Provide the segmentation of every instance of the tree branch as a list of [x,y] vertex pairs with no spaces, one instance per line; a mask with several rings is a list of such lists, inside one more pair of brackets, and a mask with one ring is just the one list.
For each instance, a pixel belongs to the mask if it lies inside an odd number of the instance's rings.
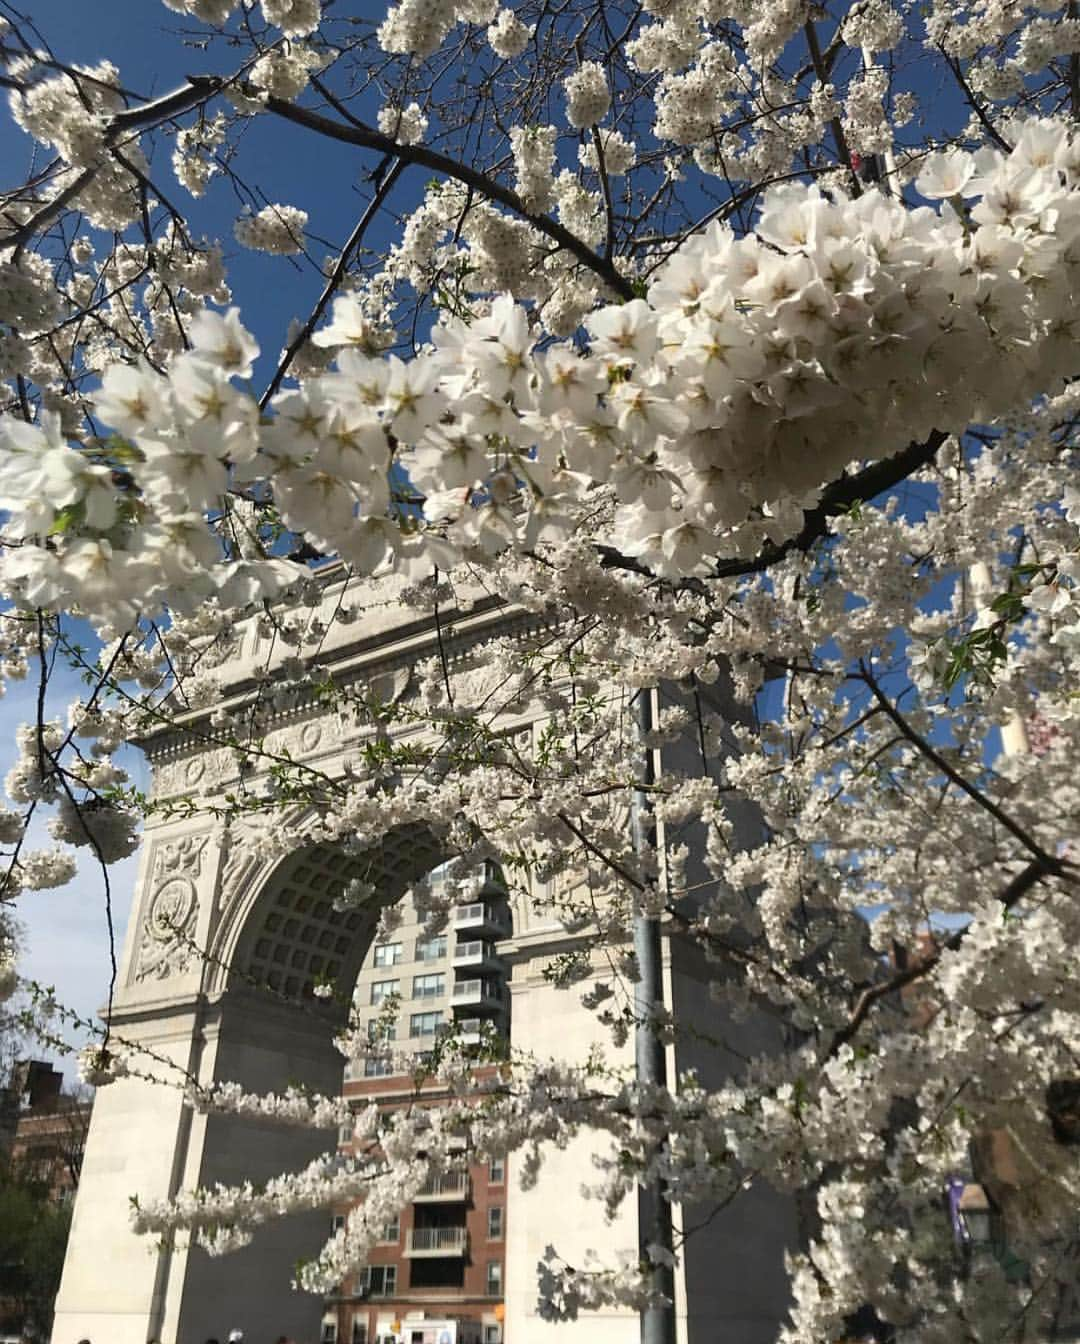
[[[531,212],[517,193],[497,182],[483,172],[424,145],[404,145],[385,134],[362,124],[345,125],[310,110],[271,96],[266,99],[264,106],[268,112],[331,139],[393,156],[406,164],[419,164],[470,186],[486,199],[497,202],[513,212],[574,256],[625,301],[634,298],[633,286],[616,269],[611,261],[605,260],[573,233],[548,216]],[[200,78],[191,81],[206,96],[223,86],[225,81],[209,78]]]
[[309,339],[340,283],[352,255],[360,243],[367,229],[406,166],[399,158],[385,175],[342,250],[337,262],[311,313],[301,329],[289,344],[268,386],[259,401],[260,410],[265,409],[271,398],[278,389],[299,349]]
[[988,813],[1030,853],[1043,874],[1060,875],[1064,869],[1062,861],[1045,850],[1021,827],[980,790],[962,775],[920,734],[915,730],[884,693],[876,680],[865,664],[860,664],[860,671],[851,675],[866,685],[882,710],[907,740],[957,787]]
[[[793,551],[805,552],[828,534],[830,519],[845,512],[856,502],[871,499],[904,480],[920,468],[931,463],[948,436],[944,431],[933,431],[923,443],[914,443],[898,454],[881,460],[851,476],[842,476],[824,489],[818,505],[804,513],[804,526],[795,536],[778,545],[767,544],[756,557],[718,560],[708,579],[729,578],[764,572]],[[632,558],[622,555],[616,548],[602,545],[597,548],[604,568],[622,569],[651,578],[657,577],[647,566]],[[684,581],[678,587],[689,587],[690,581]],[[702,580],[694,579],[692,584],[699,585]]]
[[[844,1026],[838,1030],[830,1042],[825,1058],[830,1058],[853,1038],[875,1004],[928,974],[939,962],[943,952],[959,949],[967,931],[966,927],[958,930],[932,951],[883,981],[863,991]],[[1004,911],[1013,908],[1023,896],[1048,874],[1042,863],[1036,861],[1029,864],[1007,884],[999,899]]]

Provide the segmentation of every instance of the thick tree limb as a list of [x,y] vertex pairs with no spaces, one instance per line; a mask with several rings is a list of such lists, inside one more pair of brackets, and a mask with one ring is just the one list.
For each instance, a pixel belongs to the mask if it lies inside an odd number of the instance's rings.
[[36,233],[43,230],[60,214],[70,201],[89,185],[98,172],[96,166],[83,170],[60,192],[43,206],[22,225],[0,241],[0,246],[13,248],[13,261],[17,263],[21,254],[29,241]]
[[[196,106],[217,91],[207,88],[207,81],[190,77],[188,83],[171,93],[139,107],[122,110],[111,118],[103,134],[103,147],[113,148],[121,136],[139,129],[156,125]],[[16,259],[29,240],[48,225],[96,176],[101,162],[85,167],[68,186],[14,232],[0,240],[0,245],[13,248]],[[124,161],[130,172],[132,166]]]

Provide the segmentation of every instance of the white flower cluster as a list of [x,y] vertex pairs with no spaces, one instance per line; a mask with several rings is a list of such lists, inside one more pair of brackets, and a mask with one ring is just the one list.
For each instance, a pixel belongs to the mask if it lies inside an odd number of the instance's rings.
[[128,1072],[128,1064],[123,1055],[113,1048],[92,1043],[80,1051],[77,1062],[77,1074],[80,1082],[95,1088],[106,1086],[126,1076]]
[[390,9],[385,20],[377,31],[377,38],[383,50],[390,53],[429,56],[436,51],[457,23],[484,25],[492,23],[498,9],[497,0],[399,0]]
[[380,130],[402,144],[417,144],[422,141],[429,121],[417,103],[413,102],[404,107],[396,107],[389,103],[379,111],[378,118],[378,126]]
[[55,797],[57,788],[53,757],[61,747],[65,737],[61,723],[54,720],[39,725],[23,724],[16,730],[17,759],[5,779],[4,788],[9,798],[19,803],[32,803],[40,799],[48,801]]
[[244,246],[253,250],[278,255],[295,254],[304,250],[304,232],[308,219],[307,212],[296,207],[282,204],[272,204],[252,214],[249,209],[238,217],[233,226],[234,237]]
[[308,86],[311,74],[320,70],[326,62],[325,56],[308,44],[296,40],[285,45],[276,46],[259,58],[252,68],[250,80],[255,87],[272,96],[286,100],[295,99]]
[[88,847],[102,863],[112,864],[134,852],[139,842],[138,828],[139,818],[137,813],[95,798],[78,806],[66,792],[60,799],[58,810],[49,821],[49,831],[54,838],[69,845]]
[[[609,482],[617,498],[612,537],[624,553],[669,576],[708,572],[713,558],[797,531],[802,507],[846,465],[867,421],[876,424],[872,453],[883,457],[937,428],[991,419],[1052,387],[1072,369],[1080,219],[1076,143],[1064,125],[1030,122],[1010,153],[952,154],[919,177],[926,193],[940,177],[974,200],[966,221],[950,205],[914,211],[875,192],[830,200],[815,188],[793,184],[768,191],[753,235],[741,238],[718,226],[694,237],[659,271],[648,297],[589,314],[590,355],[558,350],[535,357],[525,313],[505,297],[471,327],[450,321],[436,328],[433,347],[408,364],[345,350],[332,372],[276,399],[274,419],[261,426],[255,401],[230,383],[248,372],[254,343],[235,319],[204,314],[192,327],[193,351],[174,359],[166,380],[145,369],[114,367],[106,376],[98,414],[139,445],[143,460],[131,469],[150,512],[139,530],[123,522],[123,502],[108,470],[67,449],[57,425],[6,424],[0,474],[11,534],[31,540],[47,533],[60,512],[76,510],[79,522],[48,548],[32,543],[4,556],[3,571],[10,593],[58,608],[76,601],[91,614],[130,612],[157,601],[191,604],[190,577],[220,572],[213,533],[198,510],[221,508],[232,477],[265,480],[289,527],[365,572],[441,555],[440,565],[475,546],[488,553],[567,533],[575,501],[590,482]],[[522,264],[516,223],[482,207],[469,216],[470,239],[511,284]],[[427,496],[425,530],[390,508],[390,435],[394,460]],[[336,300],[332,344],[367,321],[347,295]],[[272,585],[280,582],[282,561],[252,561]]]
[[53,269],[48,260],[32,252],[24,252],[16,262],[0,253],[0,322],[18,329],[24,336],[34,336],[52,327],[60,314],[61,304],[54,278]]
[[904,32],[904,19],[888,0],[861,0],[860,4],[853,5],[843,22],[844,39],[851,45],[872,53],[878,53],[892,50],[902,39]]
[[886,152],[892,147],[892,128],[884,103],[888,90],[888,77],[884,67],[872,66],[862,75],[849,83],[843,123],[849,146],[858,153],[867,155]]
[[302,38],[308,36],[318,27],[320,20],[320,0],[260,0],[263,16],[267,22],[279,28],[287,38]]
[[487,37],[492,50],[503,59],[511,60],[523,53],[531,38],[530,30],[510,9],[500,8],[494,20],[488,28]]
[[[92,79],[78,82],[66,75],[42,79],[31,85],[25,92],[13,90],[9,100],[14,119],[27,132],[42,143],[50,145],[71,165],[82,167],[97,163],[103,151],[103,129],[107,115],[120,109],[123,105],[119,94],[111,88],[119,83],[119,72],[108,62],[84,70]],[[88,95],[96,105],[89,112],[84,100]]]
[[177,13],[190,15],[205,23],[217,26],[226,23],[236,6],[236,0],[162,0],[167,7]]
[[510,139],[516,174],[515,188],[530,212],[541,215],[550,209],[555,200],[554,182],[552,168],[556,151],[556,127],[511,128]]
[[336,1129],[347,1123],[355,1123],[361,1133],[371,1132],[376,1122],[377,1114],[374,1107],[365,1117],[354,1112],[345,1098],[309,1094],[292,1086],[280,1095],[270,1093],[254,1094],[247,1092],[238,1083],[220,1082],[209,1088],[189,1089],[188,1097],[199,1112],[235,1115],[297,1127],[319,1129]]
[[70,852],[57,849],[21,852],[17,861],[0,872],[0,895],[5,900],[10,900],[19,895],[23,889],[40,890],[62,887],[69,883],[76,873],[76,863]]
[[584,62],[564,83],[564,91],[567,102],[567,119],[574,128],[583,129],[598,124],[605,116],[610,106],[611,99],[604,67],[594,62]]
[[601,193],[589,191],[570,169],[564,169],[558,175],[555,185],[559,221],[589,245],[595,246],[603,236],[605,228]]
[[180,130],[176,135],[172,160],[174,171],[178,180],[192,195],[197,197],[203,194],[209,181],[219,170],[218,164],[214,162],[213,152],[225,138],[225,117],[219,113],[214,119],[197,123],[192,127]]
[[[600,132],[600,139],[604,170],[609,177],[624,176],[633,166],[637,157],[637,148],[634,143],[625,139],[620,131],[612,129],[605,129]],[[579,160],[583,166],[594,172],[599,171],[599,157],[594,143],[590,140],[579,148]]]
[[[103,229],[123,229],[138,216],[138,195],[129,170],[106,152],[105,131],[110,116],[122,108],[118,71],[108,61],[78,72],[89,77],[78,80],[67,74],[39,79],[11,92],[9,102],[14,121],[38,141],[55,149],[68,167],[48,178],[46,193],[54,196],[74,187],[82,170],[93,169],[93,174],[79,192],[79,206],[91,224]],[[135,170],[145,174],[149,166],[143,151],[137,142],[125,145],[125,157]]]
[[0,844],[16,844],[23,835],[24,825],[22,815],[5,806],[0,806]]

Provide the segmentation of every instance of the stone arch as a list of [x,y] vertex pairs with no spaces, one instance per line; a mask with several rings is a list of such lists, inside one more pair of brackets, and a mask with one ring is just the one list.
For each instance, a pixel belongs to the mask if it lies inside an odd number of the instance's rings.
[[[253,1091],[278,1091],[291,1081],[330,1093],[341,1083],[343,1060],[333,1048],[334,1008],[305,1001],[320,956],[342,986],[352,983],[374,934],[377,908],[353,922],[320,908],[333,881],[375,866],[387,901],[445,856],[424,828],[393,828],[381,842],[342,864],[320,846],[317,817],[301,807],[277,816],[269,842],[241,819],[225,825],[214,799],[258,795],[267,773],[246,765],[213,731],[213,705],[186,710],[143,742],[154,773],[154,799],[168,804],[194,794],[210,801],[205,808],[163,807],[148,824],[113,1018],[114,1034],[150,1047],[157,1059],[204,1084],[230,1079]],[[127,1203],[133,1194],[152,1201],[216,1182],[263,1181],[327,1153],[336,1137],[192,1112],[180,1089],[128,1078],[101,1090],[95,1103],[52,1336],[53,1343],[200,1344],[242,1326],[249,1341],[317,1337],[322,1302],[290,1291],[294,1265],[321,1243],[328,1229],[325,1214],[280,1219],[261,1230],[252,1248],[218,1261],[170,1242],[159,1248],[131,1232]],[[443,657],[454,679],[481,699],[485,675],[475,652],[497,635],[527,639],[541,618],[466,588],[457,607],[423,615],[397,600],[406,581],[398,576],[356,585],[341,568],[317,576],[323,588],[321,662],[337,685],[373,684],[387,701],[407,695],[412,668],[422,659]],[[529,1192],[516,1190],[513,1153],[508,1167],[507,1343],[625,1344],[638,1337],[637,1318],[626,1313],[588,1314],[574,1327],[542,1321],[536,1312],[535,1267],[555,1228],[573,1257],[593,1247],[636,1245],[638,1212],[628,1205],[609,1227],[596,1200],[567,1214],[567,1197],[591,1168],[589,1140],[585,1135],[556,1151]],[[772,1339],[785,1296],[781,1272],[761,1272],[766,1258],[779,1267],[784,1217],[767,1208],[749,1236],[742,1205],[736,1231],[717,1218],[695,1249],[702,1266],[692,1307],[683,1280],[678,1290],[687,1344],[730,1338],[756,1344]],[[515,1043],[525,1053],[584,1061],[597,1039],[597,1025],[577,997],[554,986],[548,972],[568,947],[567,935],[521,897],[513,903],[512,986]],[[371,734],[370,726],[339,719],[311,695],[286,698],[265,723],[271,750],[336,776]],[[221,703],[235,710],[254,704],[291,649],[264,640],[253,620],[221,669]],[[674,1011],[692,1022],[711,1023],[717,1015],[703,968],[670,947],[667,968]],[[504,706],[493,729],[525,735],[545,716],[539,700]],[[724,1058],[703,1056],[693,1041],[672,1069],[722,1079]],[[362,620],[345,627],[331,619],[345,591],[368,605]],[[673,749],[672,764],[692,776],[699,767],[697,744],[689,740]],[[741,1024],[737,1036],[748,1055],[761,1048]],[[296,853],[277,843],[281,835],[296,837]]]

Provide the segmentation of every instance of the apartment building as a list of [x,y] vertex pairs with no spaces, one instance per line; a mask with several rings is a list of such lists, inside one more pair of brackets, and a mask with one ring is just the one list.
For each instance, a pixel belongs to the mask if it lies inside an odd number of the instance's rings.
[[[510,912],[502,877],[490,866],[466,883],[444,931],[431,935],[409,896],[401,904],[402,921],[391,937],[370,947],[357,982],[354,1001],[360,1014],[367,1013],[372,1044],[386,1043],[387,1055],[375,1052],[345,1069],[344,1095],[361,1106],[374,1100],[388,1111],[407,1104],[441,1105],[448,1098],[444,1089],[421,1075],[424,1058],[448,1032],[462,1045],[492,1045],[509,1037],[509,996],[499,943],[511,934]],[[480,1162],[433,1180],[387,1229],[364,1271],[327,1301],[321,1337],[325,1344],[502,1344],[507,1194],[505,1161]],[[400,1057],[404,1053],[417,1059],[417,1073],[404,1072]],[[429,879],[436,890],[446,879],[445,870],[436,870]],[[493,1067],[478,1060],[478,1078]],[[341,1133],[342,1149],[347,1150],[351,1134]],[[348,1210],[341,1209],[334,1218],[343,1222]]]

